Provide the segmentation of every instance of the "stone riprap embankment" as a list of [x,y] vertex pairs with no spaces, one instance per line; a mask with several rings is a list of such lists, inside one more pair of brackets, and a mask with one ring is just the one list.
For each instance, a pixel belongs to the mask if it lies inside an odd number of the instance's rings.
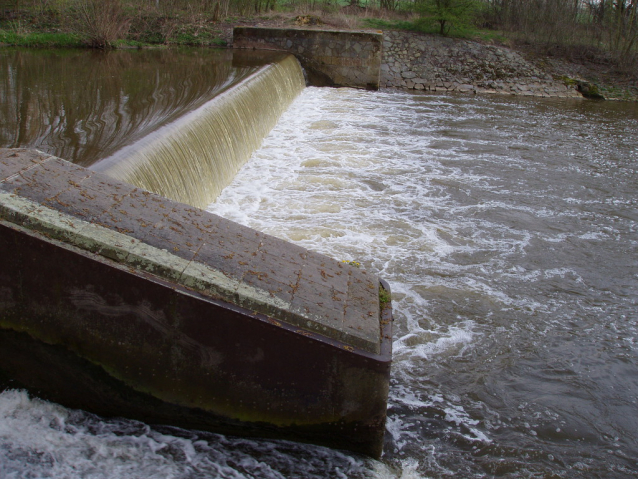
[[404,32],[384,31],[383,55],[380,86],[385,87],[394,87],[427,91],[473,93],[495,93],[527,96],[576,98],[581,97],[575,86],[567,86],[539,68],[527,61],[519,54],[506,48],[481,44],[466,40]]

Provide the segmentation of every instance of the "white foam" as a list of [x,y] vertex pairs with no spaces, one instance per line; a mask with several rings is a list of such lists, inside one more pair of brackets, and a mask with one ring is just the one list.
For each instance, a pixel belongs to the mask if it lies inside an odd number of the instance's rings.
[[388,477],[376,461],[355,457],[325,448],[301,445],[282,441],[263,441],[228,437],[167,428],[162,432],[140,422],[124,420],[103,420],[82,412],[69,410],[38,399],[30,399],[24,391],[9,391],[0,392],[0,478],[4,479],[24,477],[62,479],[66,478],[117,479],[144,478],[223,478],[242,479],[247,478],[281,479],[293,477],[323,478],[327,470],[339,478],[375,478]]

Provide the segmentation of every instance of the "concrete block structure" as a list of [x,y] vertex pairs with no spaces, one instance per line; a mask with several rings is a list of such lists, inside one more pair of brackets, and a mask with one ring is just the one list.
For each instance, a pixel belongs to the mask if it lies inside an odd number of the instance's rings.
[[378,91],[382,58],[383,38],[382,33],[323,30],[263,28],[259,27],[235,27],[233,33],[233,47],[241,49],[272,50],[285,51],[295,55],[305,70],[310,84],[316,86],[353,87]]
[[389,289],[375,275],[205,212],[34,150],[0,149],[0,388],[26,388],[41,397],[106,416],[124,416],[155,423],[252,436],[285,438],[342,448],[378,457],[382,449],[391,358],[391,305],[380,301],[380,288]]

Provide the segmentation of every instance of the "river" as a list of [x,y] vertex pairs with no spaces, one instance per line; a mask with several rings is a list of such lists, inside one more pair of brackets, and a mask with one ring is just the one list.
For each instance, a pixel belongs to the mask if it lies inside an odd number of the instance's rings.
[[339,259],[357,261],[389,282],[393,292],[394,348],[385,450],[381,462],[324,448],[281,441],[246,439],[148,425],[130,420],[103,419],[32,398],[20,390],[0,393],[0,478],[442,478],[446,477],[571,478],[638,478],[638,108],[635,104],[481,96],[420,95],[404,92],[306,88],[257,151],[209,210],[228,218]]

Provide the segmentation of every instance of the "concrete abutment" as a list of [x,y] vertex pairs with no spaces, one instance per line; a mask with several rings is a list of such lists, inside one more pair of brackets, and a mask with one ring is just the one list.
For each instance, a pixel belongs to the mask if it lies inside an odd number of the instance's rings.
[[382,449],[391,358],[391,307],[379,301],[380,278],[362,270],[232,222],[202,210],[170,200],[35,150],[0,149],[0,387],[24,387],[47,399],[108,416],[126,416],[155,423],[261,437],[280,437],[342,448],[378,457]]
[[235,27],[233,42],[233,48],[284,51],[295,55],[305,69],[310,84],[316,86],[341,86],[372,89],[391,88],[443,93],[496,94],[524,96],[567,98],[583,98],[576,86],[555,79],[540,67],[529,62],[518,53],[505,47],[482,44],[468,40],[400,31],[355,32],[312,29],[249,27]]
[[248,27],[235,27],[233,34],[233,47],[241,49],[271,50],[284,51],[295,55],[305,70],[310,84],[316,86],[351,87],[377,90],[379,87],[383,37],[381,33],[322,30]]

